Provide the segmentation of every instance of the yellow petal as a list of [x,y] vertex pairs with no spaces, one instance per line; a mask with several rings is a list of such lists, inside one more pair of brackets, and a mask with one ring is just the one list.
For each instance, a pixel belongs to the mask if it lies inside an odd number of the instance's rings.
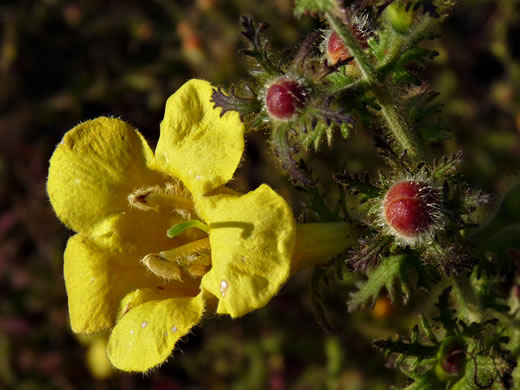
[[152,274],[131,254],[121,254],[109,253],[96,246],[83,235],[78,234],[69,239],[64,257],[64,273],[69,305],[69,310],[72,330],[77,333],[96,333],[110,328],[114,325],[122,298],[131,291],[140,288],[151,288],[166,292],[172,297],[179,296],[195,296],[199,290],[197,285],[192,283],[166,283]]
[[244,128],[237,112],[228,112],[221,117],[221,109],[216,109],[211,101],[212,87],[209,82],[201,80],[191,80],[185,84],[167,100],[164,119],[161,124],[161,133],[156,150],[156,157],[162,168],[181,179],[191,192],[195,195],[201,195],[231,180],[232,176],[240,161],[244,148],[244,142],[243,138]]
[[108,217],[97,225],[95,232],[96,236],[90,236],[91,240],[101,247],[107,248],[111,251],[116,251],[135,254],[136,260],[140,260],[147,254],[159,251],[168,250],[187,242],[189,235],[187,234],[180,235],[174,238],[168,238],[166,232],[173,225],[186,220],[174,214],[171,209],[164,208],[157,212],[152,210],[148,211],[128,207],[126,211]]
[[171,353],[177,341],[189,332],[193,326],[199,322],[203,314],[204,306],[202,293],[193,298],[177,298],[149,301],[141,304],[127,313],[119,321],[111,333],[107,349],[108,356],[113,365],[121,370],[133,372],[144,372],[164,362]]
[[[172,298],[171,292],[165,289],[139,288],[129,293],[121,300],[117,316],[117,320],[119,320],[123,317],[129,312],[137,307],[143,303],[155,300],[161,300],[165,299]],[[197,295],[201,291],[197,291],[193,296]]]
[[209,234],[212,260],[212,268],[202,279],[200,286],[219,298],[217,312],[229,314],[233,317],[238,317],[267,304],[288,278],[295,239],[295,225],[292,213],[287,203],[268,186],[262,185],[258,189],[242,196],[217,195],[201,199],[197,205],[200,214],[209,225],[210,230]]
[[57,147],[50,161],[47,188],[51,203],[59,218],[70,228],[76,231],[90,235],[102,235],[96,230],[108,216],[124,212],[128,209],[128,196],[134,189],[163,183],[165,178],[153,167],[155,163],[153,154],[143,137],[129,125],[116,118],[102,117],[82,123],[66,133],[62,141]]

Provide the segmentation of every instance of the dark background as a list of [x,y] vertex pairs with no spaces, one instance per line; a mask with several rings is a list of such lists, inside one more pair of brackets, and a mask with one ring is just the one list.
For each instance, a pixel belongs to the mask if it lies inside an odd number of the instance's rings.
[[[81,341],[70,332],[62,270],[62,252],[70,234],[55,217],[45,193],[48,158],[65,132],[79,122],[104,114],[123,118],[143,132],[151,144],[155,144],[166,98],[191,77],[204,78],[224,87],[247,77],[247,63],[237,54],[241,44],[238,22],[240,15],[249,15],[272,24],[269,32],[273,48],[292,48],[319,23],[310,19],[295,20],[289,0],[116,1],[2,0],[0,4],[0,388],[35,389],[149,388],[154,389],[322,389],[385,389],[395,382],[394,371],[384,368],[384,358],[370,345],[373,338],[387,336],[408,327],[420,308],[391,306],[383,298],[377,310],[348,314],[346,307],[349,285],[339,283],[324,291],[325,310],[337,332],[327,335],[314,320],[310,303],[308,271],[293,279],[267,307],[234,322],[226,318],[208,320],[181,344],[167,364],[146,376],[98,370],[103,366],[103,335]],[[444,119],[454,131],[453,139],[437,147],[438,153],[455,151],[462,146],[466,153],[463,171],[471,185],[495,194],[502,193],[518,174],[520,154],[520,5],[505,1],[461,1],[453,16],[439,29],[444,38],[429,44],[441,53],[423,74],[441,94],[438,100],[445,103]],[[291,193],[284,177],[277,172],[263,134],[251,134],[248,139],[248,155],[237,176],[237,185],[248,189],[266,181],[289,198]],[[361,171],[377,164],[368,135],[356,132],[348,142],[337,141],[342,155],[351,169]],[[325,146],[311,158],[315,164],[338,166]],[[88,364],[87,353],[93,354],[95,365]]]

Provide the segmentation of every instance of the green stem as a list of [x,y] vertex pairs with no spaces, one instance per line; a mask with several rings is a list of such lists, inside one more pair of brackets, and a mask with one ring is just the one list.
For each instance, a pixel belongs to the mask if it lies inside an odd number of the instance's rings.
[[326,16],[329,23],[333,29],[343,41],[356,61],[361,71],[364,78],[371,83],[376,83],[381,84],[374,69],[374,68],[365,54],[357,39],[353,36],[352,32],[346,27],[342,21],[338,19],[332,14],[329,11]]
[[355,59],[360,69],[364,79],[372,86],[372,90],[381,108],[382,114],[387,123],[388,127],[399,144],[402,151],[407,151],[408,156],[415,160],[424,160],[425,154],[420,140],[408,124],[404,116],[397,107],[397,103],[388,89],[379,79],[375,69],[352,33],[344,24],[331,13],[327,13],[326,16],[331,26],[341,38]]
[[397,33],[393,32],[391,42],[388,48],[388,51],[382,64],[380,64],[380,67],[384,67],[396,60],[396,58],[402,55],[404,51],[416,43],[419,38],[424,35],[427,30],[431,28],[433,23],[436,22],[434,18],[427,16],[423,16],[420,20],[414,27],[412,31],[405,37]]
[[410,128],[403,114],[399,109],[393,97],[387,87],[384,86],[380,88],[376,87],[372,89],[381,108],[381,112],[394,136],[403,151],[407,150],[407,154],[413,159],[418,160],[424,160],[425,154],[419,138]]

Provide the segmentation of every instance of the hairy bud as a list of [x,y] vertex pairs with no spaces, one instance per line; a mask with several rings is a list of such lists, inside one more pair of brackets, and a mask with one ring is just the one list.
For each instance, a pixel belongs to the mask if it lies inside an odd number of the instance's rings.
[[388,191],[385,196],[383,203],[383,218],[386,224],[395,235],[407,243],[412,244],[427,237],[431,238],[433,230],[437,227],[440,216],[440,195],[436,189],[424,182],[410,180],[395,183]]
[[340,61],[343,61],[347,59],[352,56],[350,52],[342,40],[334,30],[330,35],[327,41],[327,53],[329,65],[334,65]]
[[291,120],[296,114],[297,110],[301,108],[305,105],[306,97],[306,93],[305,88],[302,84],[295,80],[287,77],[282,77],[271,83],[267,89],[265,100],[265,104],[267,111],[271,117],[280,120]]

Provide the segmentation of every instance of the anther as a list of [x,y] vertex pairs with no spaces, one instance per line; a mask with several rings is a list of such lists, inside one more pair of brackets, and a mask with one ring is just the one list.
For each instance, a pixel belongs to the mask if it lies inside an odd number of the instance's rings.
[[188,275],[194,278],[201,277],[208,271],[211,265],[210,249],[209,238],[205,238],[200,240],[190,242],[186,244],[167,251],[163,251],[159,253],[154,253],[146,255],[141,261],[152,273],[164,279],[169,280],[183,281],[181,275],[183,270]]
[[160,277],[167,280],[171,280],[182,281],[180,268],[176,265],[169,262],[156,254],[149,254],[144,257],[141,261],[151,272]]

